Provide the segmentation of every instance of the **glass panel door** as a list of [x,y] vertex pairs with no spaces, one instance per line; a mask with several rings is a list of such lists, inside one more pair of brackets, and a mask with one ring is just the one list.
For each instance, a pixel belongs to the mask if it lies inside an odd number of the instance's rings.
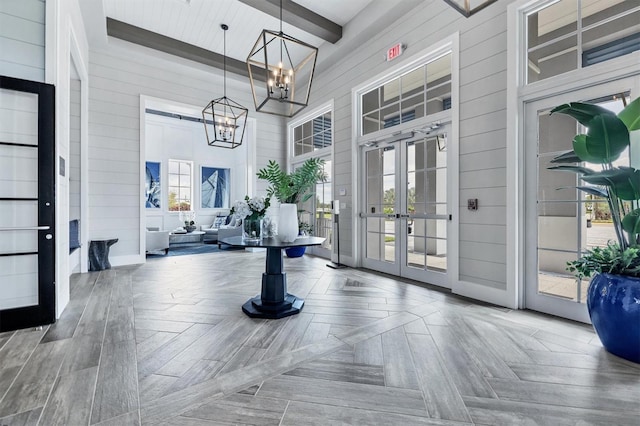
[[[623,96],[627,101],[638,80],[626,79],[525,104],[525,185],[526,189],[525,210],[526,221],[525,248],[525,307],[583,322],[590,322],[585,304],[589,280],[578,280],[566,270],[566,263],[577,259],[587,250],[597,246],[606,246],[607,241],[617,241],[606,200],[592,196],[576,189],[582,183],[574,173],[561,172],[548,169],[554,157],[570,149],[574,135],[586,132],[573,118],[560,114],[548,115],[552,108],[567,102],[582,101],[594,103],[617,112],[623,108]],[[621,160],[626,166],[630,152],[622,153]],[[586,167],[596,167],[590,164]]]
[[0,76],[0,182],[0,303],[0,332],[50,323],[55,320],[55,289],[54,186],[55,182],[54,165],[55,142],[54,135],[54,91],[53,86]]
[[364,211],[360,213],[364,223],[364,253],[363,266],[383,272],[405,277],[441,286],[448,287],[447,264],[447,239],[449,222],[447,174],[446,128],[440,128],[438,134],[424,135],[378,147],[363,147],[364,175]]
[[447,170],[446,131],[437,134],[405,142],[406,165],[404,176],[407,182],[402,186],[407,188],[406,196],[403,198],[401,218],[403,222],[401,228],[405,234],[406,246],[403,251],[402,275],[408,277],[447,287],[447,228],[449,220],[447,198]]
[[332,178],[332,162],[330,157],[326,157],[323,169],[327,179],[323,182],[317,182],[315,188],[314,196],[298,206],[299,210],[299,218],[302,232],[303,226],[308,225],[310,234],[316,236],[321,237],[326,239],[321,246],[308,247],[306,252],[325,258],[330,259],[333,240],[332,187],[331,176]]
[[399,266],[397,248],[397,243],[400,235],[396,235],[398,218],[396,216],[397,209],[396,190],[398,186],[396,172],[397,167],[396,163],[398,159],[395,145],[388,146],[366,150],[364,154],[365,192],[365,211],[362,215],[365,221],[364,244],[365,250],[363,264],[366,267],[399,276]]

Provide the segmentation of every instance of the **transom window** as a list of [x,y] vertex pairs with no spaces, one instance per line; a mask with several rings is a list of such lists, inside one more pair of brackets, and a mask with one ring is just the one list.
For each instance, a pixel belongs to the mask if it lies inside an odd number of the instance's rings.
[[329,111],[305,122],[293,128],[293,153],[294,157],[312,152],[332,146],[332,133],[331,129],[332,123],[332,113]]
[[168,160],[168,203],[169,211],[187,211],[192,210],[192,199],[193,165],[191,161],[172,160]]
[[426,64],[414,69],[379,86],[362,95],[361,103],[362,107],[361,136],[372,133],[451,108],[451,53],[449,52],[444,55]]
[[526,15],[527,35],[527,83],[531,83],[564,73],[616,58],[640,49],[640,3],[636,0],[561,0],[550,2]]

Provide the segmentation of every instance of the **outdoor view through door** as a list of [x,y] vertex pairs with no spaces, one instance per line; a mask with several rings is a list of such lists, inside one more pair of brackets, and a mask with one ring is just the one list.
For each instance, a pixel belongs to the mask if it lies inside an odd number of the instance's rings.
[[[589,282],[585,280],[578,280],[566,270],[566,263],[577,259],[587,250],[616,240],[607,201],[575,189],[583,183],[573,174],[549,169],[551,159],[570,148],[574,136],[586,130],[572,118],[561,114],[548,115],[552,108],[567,102],[580,101],[597,104],[617,113],[624,108],[623,97],[628,101],[631,94],[629,90],[635,84],[631,79],[599,86],[526,104],[526,132],[525,155],[529,162],[526,168],[528,198],[529,202],[525,209],[527,217],[526,259],[527,267],[525,303],[528,308],[586,322],[588,318],[585,304]],[[627,149],[615,163],[628,164],[629,153]],[[596,168],[591,163],[588,168]]]
[[447,229],[449,221],[447,199],[447,169],[446,132],[443,127],[438,133],[397,142],[380,147],[364,147],[365,211],[362,215],[365,220],[365,256],[363,262],[365,267],[442,286],[447,286]]

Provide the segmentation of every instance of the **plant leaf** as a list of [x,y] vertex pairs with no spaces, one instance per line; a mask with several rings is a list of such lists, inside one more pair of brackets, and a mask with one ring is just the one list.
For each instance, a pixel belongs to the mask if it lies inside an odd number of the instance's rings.
[[[631,235],[640,233],[640,209],[636,209],[626,214],[622,221],[622,228]],[[632,237],[630,240],[634,240]]]
[[608,191],[605,189],[599,187],[593,186],[578,186],[574,188],[576,188],[582,191],[595,196],[605,198],[608,196]]
[[554,166],[548,167],[549,170],[568,171],[584,175],[590,175],[594,173],[598,173],[596,171],[588,168],[587,167],[571,165],[561,165],[559,166]]
[[601,158],[590,153],[588,147],[587,140],[588,136],[584,134],[579,134],[574,137],[573,144],[574,151],[580,162],[584,161],[585,162],[593,163],[597,164],[601,163]]
[[587,135],[579,134],[574,137],[573,144],[573,148],[576,155],[583,161],[591,163],[600,164],[610,163],[616,160],[619,156],[629,145],[629,133],[623,122],[614,115],[610,114],[602,114],[594,117],[588,124],[588,131]]
[[639,97],[629,104],[618,114],[618,118],[625,124],[629,131],[632,131],[640,129],[640,97]]
[[582,124],[588,127],[588,124],[595,116],[604,114],[613,115],[615,114],[611,111],[597,105],[577,102],[572,102],[572,103],[560,105],[551,110],[550,114],[559,113],[568,115],[574,118]]
[[557,156],[550,161],[550,163],[554,164],[567,163],[577,163],[583,161],[576,155],[575,151],[571,150]]
[[619,198],[623,200],[635,200],[640,199],[640,171],[633,168],[625,167],[621,167],[615,169],[596,172],[586,175],[581,176],[582,180],[593,185],[604,185],[610,187],[612,192]]

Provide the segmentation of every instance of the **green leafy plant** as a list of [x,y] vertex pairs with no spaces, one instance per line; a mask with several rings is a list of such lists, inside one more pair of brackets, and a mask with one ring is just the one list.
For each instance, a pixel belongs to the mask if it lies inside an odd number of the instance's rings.
[[578,261],[568,262],[567,270],[579,278],[588,278],[597,273],[605,273],[640,277],[640,249],[635,247],[631,247],[621,251],[619,245],[615,243],[609,242],[606,247],[595,247],[584,254]]
[[[618,115],[597,105],[576,102],[562,105],[552,109],[551,114],[557,113],[569,115],[575,119],[587,129],[586,134],[577,134],[573,140],[573,149],[554,158],[551,162],[560,165],[549,167],[550,169],[577,173],[582,181],[588,185],[576,187],[582,191],[607,200],[613,225],[617,239],[617,243],[610,242],[606,248],[595,248],[576,261],[568,263],[568,270],[579,278],[588,277],[594,272],[605,272],[636,276],[638,272],[638,251],[640,247],[640,170],[630,166],[617,166],[613,164],[630,145],[630,132],[640,129],[640,97],[628,104]],[[586,164],[599,165],[598,169],[588,168]]]
[[312,235],[310,234],[314,231],[309,223],[300,221],[298,225],[300,235]]
[[326,176],[323,170],[324,160],[320,159],[312,158],[305,161],[301,166],[291,173],[287,173],[280,168],[279,164],[272,160],[269,161],[267,167],[260,169],[257,174],[258,178],[268,181],[270,185],[267,189],[267,194],[269,197],[274,196],[282,203],[290,203],[294,204],[307,201],[313,194],[311,190],[317,182],[326,181]]

